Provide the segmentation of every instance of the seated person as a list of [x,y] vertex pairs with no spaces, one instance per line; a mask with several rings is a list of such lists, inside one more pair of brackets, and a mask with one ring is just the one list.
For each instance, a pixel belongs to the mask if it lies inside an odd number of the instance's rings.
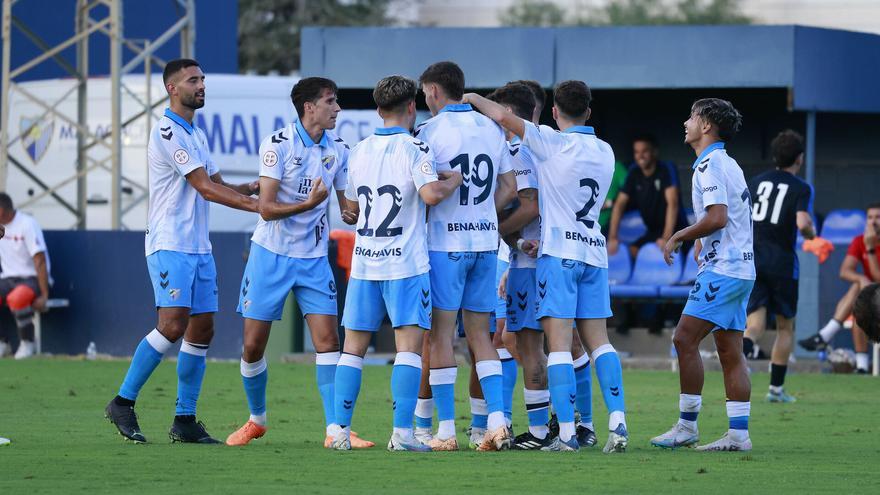
[[[41,228],[33,217],[15,210],[9,194],[0,193],[0,222],[5,233],[0,242],[0,304],[7,307],[14,317],[18,331],[20,343],[15,355],[15,359],[24,359],[34,355],[34,326],[33,321],[34,311],[41,311],[45,309],[49,291],[49,261]],[[0,357],[9,352],[10,347],[6,337],[6,329],[0,327]]]
[[[873,203],[866,208],[867,218],[864,234],[857,236],[852,240],[840,270],[840,278],[851,283],[851,287],[837,305],[833,318],[816,334],[797,343],[809,352],[826,348],[838,331],[842,329],[844,320],[852,313],[854,303],[860,291],[871,285],[880,281],[880,255],[877,251],[878,239],[880,235],[880,203]],[[852,327],[857,373],[868,373],[868,360],[867,338],[857,321]],[[857,269],[860,263],[862,267],[861,274]]]

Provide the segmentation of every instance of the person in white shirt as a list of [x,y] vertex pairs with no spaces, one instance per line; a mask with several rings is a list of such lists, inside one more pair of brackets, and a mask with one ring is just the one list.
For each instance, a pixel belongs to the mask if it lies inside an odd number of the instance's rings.
[[[328,257],[328,197],[331,189],[335,189],[341,209],[345,205],[343,196],[347,184],[349,148],[333,131],[340,108],[337,98],[337,85],[331,80],[320,77],[306,77],[294,84],[290,97],[300,119],[266,137],[260,147],[260,216],[252,240],[252,246],[241,284],[238,312],[244,317],[243,341],[244,345],[240,367],[250,412],[249,420],[225,440],[228,445],[244,445],[266,433],[266,400],[267,366],[264,356],[272,321],[280,320],[287,296],[292,290],[307,322],[316,351],[316,379],[325,414],[325,446],[330,447],[332,426],[336,424],[333,404],[335,372],[340,355],[339,351],[336,285]],[[374,443],[352,436],[356,448],[370,448]]]
[[614,164],[614,156],[610,146],[596,137],[592,127],[584,125],[590,114],[591,91],[583,81],[564,81],[554,89],[553,115],[562,133],[547,126],[538,126],[507,111],[504,107],[475,94],[465,95],[465,100],[521,139],[534,158],[540,188],[539,207],[541,218],[541,239],[517,241],[518,248],[529,255],[538,257],[536,269],[537,293],[537,315],[545,334],[549,351],[547,368],[550,397],[559,420],[559,435],[541,450],[564,451],[579,450],[574,411],[577,390],[572,352],[572,327],[575,322],[582,341],[591,352],[609,415],[609,434],[604,453],[624,452],[628,441],[622,375],[619,357],[607,338],[606,319],[611,316],[609,289],[607,279],[607,252],[598,221],[599,210],[610,185]]
[[[0,225],[5,233],[0,240],[0,304],[6,305],[14,317],[19,337],[19,346],[15,354],[15,359],[26,359],[35,354],[33,312],[45,310],[50,284],[50,263],[41,228],[33,217],[23,212],[15,210],[11,197],[5,193],[0,193]],[[0,358],[10,351],[10,346],[6,338],[6,330],[0,331]]]
[[749,451],[752,447],[748,431],[751,388],[749,374],[743,353],[743,334],[746,328],[748,300],[756,277],[754,258],[751,201],[750,193],[741,168],[725,149],[725,143],[731,140],[741,127],[742,117],[729,101],[713,98],[697,100],[692,106],[689,119],[684,123],[686,144],[692,147],[697,157],[693,165],[692,198],[697,223],[678,231],[667,242],[663,253],[668,263],[672,265],[672,258],[684,241],[697,241],[695,252],[699,258],[700,270],[673,337],[680,373],[680,419],[669,431],[652,439],[652,445],[669,449],[698,444],[697,416],[700,410],[704,375],[699,343],[712,333],[723,371],[729,428],[722,439],[696,448],[705,451]]
[[499,126],[461,101],[465,83],[464,73],[454,62],[438,62],[428,67],[422,74],[419,81],[433,117],[416,127],[415,136],[430,146],[436,159],[438,171],[460,170],[464,180],[457,194],[430,208],[428,215],[428,243],[433,311],[432,330],[430,337],[429,380],[438,413],[439,425],[436,437],[428,440],[434,450],[458,450],[455,432],[454,387],[457,371],[452,342],[456,331],[456,318],[460,309],[469,347],[475,355],[476,367],[487,406],[487,432],[478,451],[509,449],[511,436],[504,417],[502,364],[489,335],[489,316],[496,308],[495,278],[498,243],[498,213],[515,197],[515,181],[510,164],[510,157],[503,131]]
[[106,406],[105,413],[123,437],[137,443],[146,442],[135,415],[134,406],[140,390],[172,345],[183,337],[177,363],[178,383],[176,414],[169,435],[174,442],[200,443],[219,443],[206,432],[203,424],[196,420],[196,406],[205,371],[207,350],[214,334],[213,315],[218,309],[217,274],[208,233],[210,201],[247,212],[256,212],[259,204],[251,195],[258,191],[258,182],[232,185],[225,182],[211,157],[205,132],[193,125],[195,111],[205,104],[205,77],[197,61],[188,58],[169,61],[163,72],[163,81],[170,100],[169,106],[150,132],[148,147],[149,185],[150,198],[145,243],[146,260],[153,287],[158,319],[157,327],[140,341],[118,395]]
[[415,81],[396,75],[380,79],[372,95],[385,125],[354,147],[349,162],[349,180],[344,199],[357,224],[351,274],[344,308],[345,344],[336,373],[335,402],[337,428],[333,445],[338,451],[351,449],[350,425],[361,386],[363,358],[371,339],[387,314],[394,329],[397,352],[391,376],[391,388],[393,403],[393,431],[387,447],[392,451],[430,451],[431,447],[416,439],[413,430],[413,420],[422,368],[421,350],[424,333],[431,328],[432,296],[426,235],[426,206],[433,206],[453,194],[462,183],[462,176],[456,171],[437,172],[432,149],[429,145],[409,134],[416,117],[415,100],[418,88]]

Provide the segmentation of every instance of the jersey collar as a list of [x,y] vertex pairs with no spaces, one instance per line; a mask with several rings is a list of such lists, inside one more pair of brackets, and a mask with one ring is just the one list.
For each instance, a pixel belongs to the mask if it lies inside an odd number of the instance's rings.
[[710,153],[718,149],[724,149],[726,144],[722,141],[718,141],[709,145],[698,157],[692,165],[692,169],[695,169],[701,161],[705,159]]
[[565,133],[577,133],[582,134],[595,135],[594,127],[590,126],[573,126],[568,128],[563,131]]
[[510,140],[509,142],[513,145],[517,144],[521,144],[522,140],[518,136],[514,134]]
[[312,140],[310,136],[303,126],[300,120],[295,121],[295,128],[304,145],[307,147],[311,147],[317,145],[321,147],[326,148],[329,146],[328,137],[326,132],[323,132],[320,140],[317,144]]
[[405,129],[398,126],[392,127],[384,127],[376,128],[375,135],[386,136],[404,133],[405,134],[409,132]]
[[443,109],[441,109],[439,113],[448,112],[464,112],[473,111],[472,105],[465,103],[461,104],[450,104],[446,105]]
[[176,123],[184,129],[188,134],[192,135],[194,131],[193,126],[182,117],[173,112],[170,108],[166,108],[163,115]]

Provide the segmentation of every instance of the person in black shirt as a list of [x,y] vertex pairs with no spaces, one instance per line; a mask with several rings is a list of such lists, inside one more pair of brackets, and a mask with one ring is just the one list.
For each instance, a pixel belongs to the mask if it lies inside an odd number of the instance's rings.
[[[622,216],[629,206],[637,208],[647,229],[643,236],[630,245],[631,256],[635,258],[639,250],[643,245],[654,242],[662,249],[674,232],[688,226],[682,206],[678,178],[674,163],[658,161],[659,149],[656,140],[650,136],[639,136],[633,142],[634,164],[630,168],[627,178],[614,203],[609,230],[608,248],[609,254],[615,254],[619,248],[618,232]],[[690,246],[685,246],[682,252],[686,253]]]
[[798,230],[807,239],[815,238],[815,233],[812,219],[813,187],[796,176],[803,163],[804,140],[799,134],[791,130],[785,130],[778,134],[771,143],[771,151],[776,167],[748,181],[753,205],[754,252],[757,277],[748,305],[747,329],[744,336],[743,349],[747,357],[755,357],[755,343],[765,330],[768,312],[775,315],[777,333],[771,356],[771,378],[767,400],[771,402],[795,402],[794,398],[784,392],[783,388],[787,365],[794,341],[794,318],[796,314],[798,297],[798,259],[795,250]]

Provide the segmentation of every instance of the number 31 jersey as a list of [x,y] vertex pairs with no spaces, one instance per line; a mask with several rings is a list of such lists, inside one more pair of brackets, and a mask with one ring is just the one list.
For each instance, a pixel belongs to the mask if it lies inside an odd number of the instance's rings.
[[416,138],[430,145],[436,159],[438,171],[454,170],[461,173],[464,179],[459,191],[430,209],[428,217],[428,249],[432,251],[451,252],[461,251],[470,252],[495,251],[498,247],[498,223],[494,200],[494,196],[497,185],[497,176],[512,170],[510,155],[504,133],[494,121],[473,110],[470,104],[449,104],[435,116],[421,124],[416,130]]
[[363,280],[397,280],[429,272],[429,261],[426,244],[425,205],[418,192],[422,186],[438,180],[432,151],[427,144],[411,136],[402,127],[378,128],[375,134],[365,139],[355,146],[349,158],[349,178],[345,195],[348,200],[358,202],[360,212],[357,225],[355,246],[352,258],[351,277]]
[[531,152],[540,187],[539,208],[541,219],[541,246],[538,254],[580,261],[599,268],[608,268],[605,236],[601,233],[598,217],[610,186],[614,168],[614,154],[609,144],[597,138],[591,126],[575,126],[560,132],[544,125],[538,126],[526,121],[523,143]]

